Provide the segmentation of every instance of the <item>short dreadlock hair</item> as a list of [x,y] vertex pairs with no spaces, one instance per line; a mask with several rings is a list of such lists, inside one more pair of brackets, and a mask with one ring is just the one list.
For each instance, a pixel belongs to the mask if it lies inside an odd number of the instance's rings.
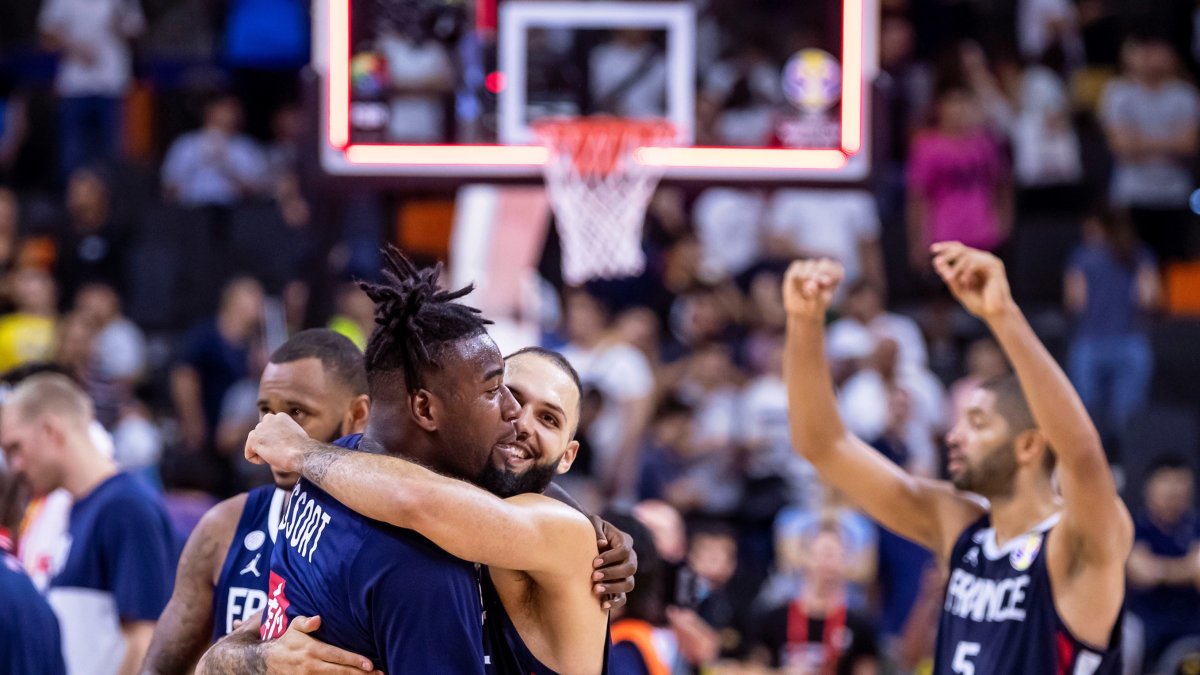
[[446,345],[486,333],[485,326],[492,323],[482,317],[480,310],[454,301],[470,293],[474,288],[473,284],[454,291],[442,290],[438,283],[443,267],[440,262],[435,267],[420,269],[397,248],[390,245],[383,251],[384,263],[382,283],[359,282],[359,286],[375,303],[375,328],[367,344],[365,362],[369,382],[373,390],[379,376],[398,371],[402,372],[407,390],[411,393],[424,386],[423,374],[440,367],[440,358]]

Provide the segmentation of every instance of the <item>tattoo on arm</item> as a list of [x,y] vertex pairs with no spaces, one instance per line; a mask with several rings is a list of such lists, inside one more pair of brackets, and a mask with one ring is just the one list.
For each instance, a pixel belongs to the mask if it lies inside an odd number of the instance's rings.
[[323,487],[325,479],[331,467],[348,454],[349,451],[344,448],[328,444],[322,444],[320,449],[305,458],[302,474],[319,487]]
[[235,631],[212,646],[201,660],[196,670],[196,675],[266,675],[267,671],[265,655],[266,643],[261,641],[256,633],[249,631]]

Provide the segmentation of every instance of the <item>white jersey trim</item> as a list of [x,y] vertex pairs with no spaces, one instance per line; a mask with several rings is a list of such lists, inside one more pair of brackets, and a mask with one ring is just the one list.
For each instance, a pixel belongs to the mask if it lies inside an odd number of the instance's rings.
[[283,505],[290,492],[277,487],[272,496],[268,516],[268,533],[271,541],[274,545],[276,541],[280,523],[283,515]]
[[1025,538],[1032,534],[1043,534],[1057,524],[1061,518],[1061,513],[1056,513],[1051,516],[1024,533],[1013,538],[1002,545],[998,544],[994,527],[990,527],[980,530],[974,535],[973,540],[980,545],[984,556],[991,561],[996,561],[1008,556],[1025,543]]

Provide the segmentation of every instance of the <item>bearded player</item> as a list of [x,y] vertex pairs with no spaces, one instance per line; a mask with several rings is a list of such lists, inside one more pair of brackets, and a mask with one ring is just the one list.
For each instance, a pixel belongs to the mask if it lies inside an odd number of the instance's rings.
[[[1040,342],[1012,298],[1002,262],[994,256],[953,242],[933,245],[934,268],[966,310],[985,322],[1013,365],[1016,375],[986,383],[971,392],[948,439],[950,483],[910,476],[847,431],[838,414],[824,346],[824,318],[843,270],[828,260],[793,262],[783,285],[788,320],[785,373],[793,444],[816,468],[825,482],[842,491],[879,523],[931,550],[950,570],[935,659],[934,675],[1006,675],[1017,673],[1092,675],[1120,672],[1119,638],[1125,586],[1125,562],[1132,545],[1132,521],[1117,492],[1096,430],[1064,373]],[[986,497],[987,508],[970,494]]]

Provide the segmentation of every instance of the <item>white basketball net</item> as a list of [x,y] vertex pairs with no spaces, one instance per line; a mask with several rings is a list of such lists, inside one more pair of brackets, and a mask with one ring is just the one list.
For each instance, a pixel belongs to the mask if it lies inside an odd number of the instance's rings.
[[565,283],[578,285],[595,278],[613,278],[637,275],[644,271],[645,261],[641,246],[645,212],[663,172],[663,167],[643,164],[634,157],[641,147],[667,145],[674,137],[674,127],[666,121],[642,121],[600,117],[544,121],[534,125],[534,131],[549,150],[549,157],[544,167],[546,189],[558,226],[563,251],[562,266]]

